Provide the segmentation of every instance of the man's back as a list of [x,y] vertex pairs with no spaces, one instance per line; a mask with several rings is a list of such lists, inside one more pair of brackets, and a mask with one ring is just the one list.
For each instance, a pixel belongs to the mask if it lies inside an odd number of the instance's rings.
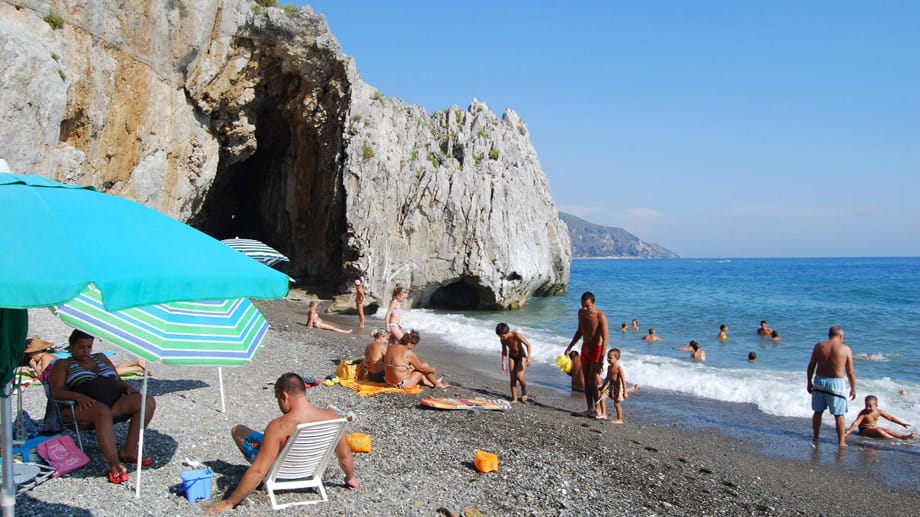
[[841,378],[845,376],[848,357],[850,357],[850,348],[841,342],[834,340],[828,340],[815,345],[813,352],[813,359],[817,364],[816,374],[823,377],[836,378]]

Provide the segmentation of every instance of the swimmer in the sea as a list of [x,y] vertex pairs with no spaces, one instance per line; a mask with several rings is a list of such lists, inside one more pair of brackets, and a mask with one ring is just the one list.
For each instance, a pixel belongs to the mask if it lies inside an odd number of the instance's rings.
[[694,340],[691,340],[688,345],[675,348],[678,350],[691,352],[690,357],[691,359],[703,362],[705,362],[706,358],[706,354],[701,348],[698,342]]
[[719,333],[716,340],[723,341],[727,340],[727,334],[728,326],[725,324],[721,324]]
[[648,333],[647,335],[642,337],[641,339],[645,341],[650,342],[660,341],[662,339],[655,334],[655,329],[653,328],[649,328]]
[[619,330],[622,333],[627,333],[628,331],[628,327],[626,322],[622,322],[620,327]]
[[888,414],[879,408],[877,397],[873,395],[870,395],[865,398],[865,408],[861,410],[858,416],[846,431],[847,435],[853,432],[858,427],[860,436],[880,438],[907,440],[911,440],[916,436],[913,432],[906,434],[898,434],[886,429],[877,426],[878,418],[884,418],[905,428],[910,427],[910,425]]
[[774,330],[772,330],[770,334],[770,338],[771,342],[778,342],[782,340],[783,339],[779,336],[778,331]]

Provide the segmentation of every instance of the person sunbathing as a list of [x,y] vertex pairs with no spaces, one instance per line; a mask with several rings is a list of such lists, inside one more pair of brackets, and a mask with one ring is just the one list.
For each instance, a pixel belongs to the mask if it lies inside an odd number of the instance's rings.
[[[110,467],[108,478],[111,483],[119,484],[128,481],[127,471],[122,463],[138,463],[136,458],[141,421],[145,428],[153,416],[156,406],[154,398],[148,395],[146,401],[146,411],[142,419],[141,410],[142,399],[139,392],[116,374],[114,366],[105,354],[92,354],[94,337],[75,329],[69,338],[71,357],[55,361],[51,368],[51,392],[54,399],[75,401],[75,415],[78,422],[94,424],[97,443]],[[114,418],[125,417],[131,420],[123,448],[118,452],[113,425]],[[141,464],[146,468],[155,462],[150,458],[144,457]]]
[[352,333],[352,329],[345,330],[324,322],[318,315],[317,310],[317,305],[316,301],[310,301],[308,307],[308,317],[306,325],[309,328],[315,328],[348,334]]
[[367,378],[374,382],[385,383],[385,373],[384,360],[388,348],[389,330],[382,328],[378,328],[372,335],[375,339],[366,346],[364,359],[364,363]]
[[[49,368],[59,357],[55,351],[53,343],[41,339],[35,336],[26,339],[26,348],[23,353],[28,357],[28,367],[31,375],[43,382],[47,382],[49,376],[51,371]],[[120,363],[115,366],[116,372],[119,376],[124,376],[145,373],[152,376],[152,371],[147,368],[143,360],[138,359],[134,361]]]
[[411,388],[421,384],[431,388],[437,387],[444,388],[450,386],[437,377],[436,370],[426,363],[421,362],[413,350],[421,338],[416,330],[412,330],[404,334],[400,342],[391,344],[388,349],[384,360],[385,376],[385,382],[395,388]]

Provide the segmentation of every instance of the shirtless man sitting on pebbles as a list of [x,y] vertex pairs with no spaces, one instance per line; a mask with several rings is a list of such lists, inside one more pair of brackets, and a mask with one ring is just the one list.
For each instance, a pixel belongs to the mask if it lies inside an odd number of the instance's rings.
[[413,350],[420,339],[418,331],[412,330],[403,335],[399,342],[389,345],[384,361],[385,375],[385,382],[395,388],[411,388],[421,384],[433,388],[446,388],[450,386],[437,377],[436,370],[426,363],[421,362]]

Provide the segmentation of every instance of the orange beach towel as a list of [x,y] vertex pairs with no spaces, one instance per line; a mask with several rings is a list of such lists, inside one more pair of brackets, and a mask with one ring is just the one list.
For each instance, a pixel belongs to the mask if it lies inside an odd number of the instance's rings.
[[358,396],[370,396],[382,393],[389,393],[418,394],[422,392],[421,387],[417,385],[411,388],[395,388],[383,383],[377,383],[364,379],[357,381],[350,381],[344,380],[340,381],[341,385],[356,391]]

